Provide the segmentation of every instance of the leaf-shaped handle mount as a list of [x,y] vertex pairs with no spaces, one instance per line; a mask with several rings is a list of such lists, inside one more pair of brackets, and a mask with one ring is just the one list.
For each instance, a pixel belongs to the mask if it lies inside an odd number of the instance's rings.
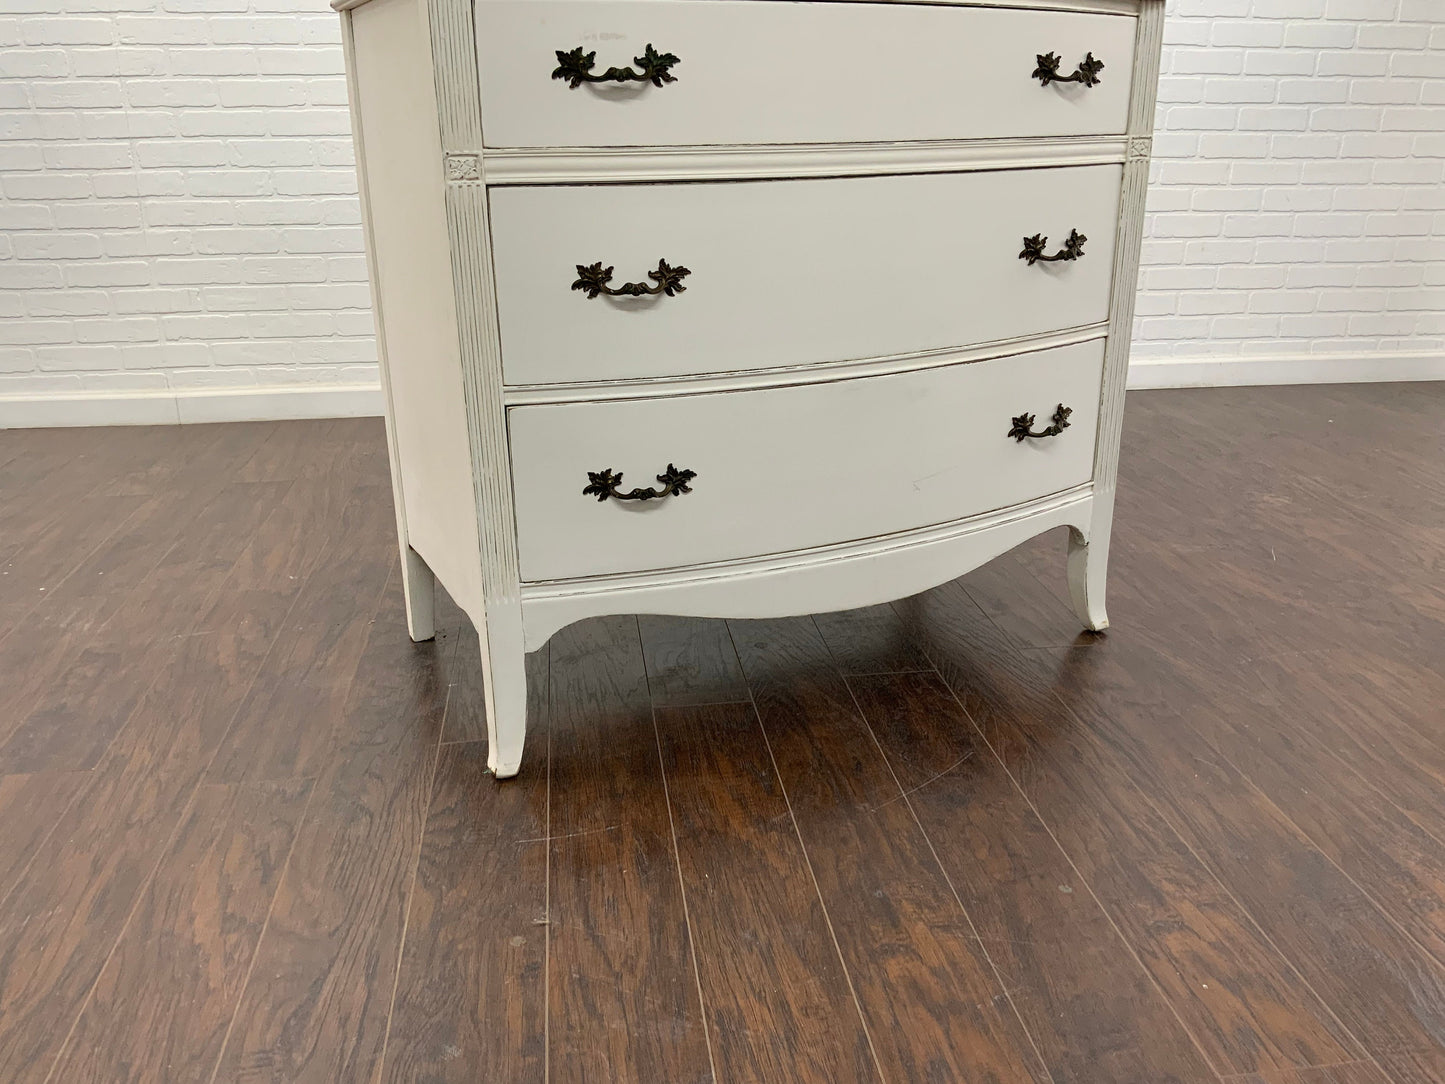
[[1074,72],[1067,76],[1060,75],[1059,71],[1062,61],[1056,53],[1037,54],[1037,67],[1033,74],[1046,87],[1051,83],[1079,83],[1088,88],[1096,87],[1101,81],[1099,74],[1105,67],[1104,63],[1095,58],[1092,52],[1087,53]]
[[575,265],[578,277],[572,284],[571,289],[584,292],[589,301],[603,294],[610,296],[640,296],[664,294],[671,297],[687,290],[681,280],[692,273],[687,267],[670,265],[666,260],[659,260],[657,268],[647,274],[653,281],[652,285],[640,282],[628,282],[616,287],[610,285],[615,269],[611,266],[604,267],[600,261],[590,265]]
[[583,82],[596,83],[608,82],[623,83],[632,82],[649,83],[659,88],[676,80],[670,69],[680,62],[680,58],[673,53],[660,53],[649,42],[642,56],[634,58],[633,62],[638,68],[611,66],[600,74],[593,71],[596,58],[595,51],[584,53],[581,45],[569,51],[555,50],[558,66],[552,73],[552,78],[566,81],[571,89],[577,89]]
[[661,490],[655,487],[637,488],[624,492],[620,489],[623,477],[621,472],[614,473],[609,467],[597,472],[588,472],[589,483],[583,490],[583,495],[596,497],[599,502],[606,502],[609,498],[624,501],[648,501],[692,492],[690,484],[696,476],[696,472],[688,469],[678,469],[670,462],[666,471],[655,477],[662,486]]
[[1032,266],[1039,262],[1073,262],[1085,256],[1084,245],[1089,239],[1075,228],[1070,234],[1060,251],[1051,255],[1046,253],[1048,238],[1042,234],[1024,238],[1023,248],[1018,257]]
[[1012,426],[1007,435],[1020,443],[1027,439],[1044,439],[1058,436],[1070,425],[1069,418],[1073,410],[1059,403],[1049,426],[1038,432],[1033,432],[1032,428],[1035,423],[1035,414],[1025,414],[1012,418]]

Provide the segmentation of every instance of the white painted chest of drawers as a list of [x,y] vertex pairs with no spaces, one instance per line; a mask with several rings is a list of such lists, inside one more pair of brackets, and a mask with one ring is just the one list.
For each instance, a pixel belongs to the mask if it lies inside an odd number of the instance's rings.
[[975,0],[969,3],[748,0],[340,0],[382,364],[409,624],[414,639],[432,636],[432,594],[438,577],[481,631],[492,770],[501,778],[517,773],[526,731],[524,656],[569,622],[609,612],[762,618],[855,607],[908,596],[960,575],[1045,529],[1071,527],[1066,571],[1081,621],[1104,628],[1104,585],[1162,29],[1163,0]]

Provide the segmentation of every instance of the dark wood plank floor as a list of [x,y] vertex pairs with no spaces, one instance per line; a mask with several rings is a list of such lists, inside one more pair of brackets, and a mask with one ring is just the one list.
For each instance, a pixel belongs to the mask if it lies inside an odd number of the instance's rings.
[[1127,414],[1106,636],[1083,635],[1065,602],[1061,537],[1053,533],[926,595],[862,611],[756,623],[616,616],[569,627],[533,657],[528,752],[520,778],[502,786],[487,777],[475,630],[447,603],[436,642],[413,646],[405,636],[381,425],[376,420],[0,433],[0,1079],[9,1082],[389,1082],[919,1084],[1420,1084],[1445,1082],[1445,384],[1132,393]]

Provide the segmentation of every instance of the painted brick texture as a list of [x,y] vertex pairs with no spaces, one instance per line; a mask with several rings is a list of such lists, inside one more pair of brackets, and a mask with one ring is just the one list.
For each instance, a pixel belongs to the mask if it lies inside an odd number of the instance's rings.
[[1391,354],[1445,351],[1445,3],[1440,0],[1169,0],[1134,358]]
[[375,352],[337,17],[321,0],[6,0],[0,7],[0,395],[376,383]]
[[[0,395],[375,383],[375,356],[336,16],[319,0],[6,0],[0,7]],[[1369,354],[1445,350],[1445,19],[1440,0],[1171,0],[1136,340],[1137,358]]]

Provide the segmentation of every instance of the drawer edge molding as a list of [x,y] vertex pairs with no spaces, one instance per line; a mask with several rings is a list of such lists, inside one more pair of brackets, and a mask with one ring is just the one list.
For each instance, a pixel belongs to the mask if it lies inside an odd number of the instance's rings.
[[526,650],[533,650],[564,626],[587,617],[618,613],[663,613],[705,617],[780,617],[832,608],[854,608],[907,597],[946,582],[1042,532],[1068,525],[1078,537],[1088,538],[1092,528],[1093,484],[1089,482],[1043,498],[951,522],[863,540],[753,558],[649,572],[521,584]]
[[709,394],[833,382],[986,361],[1107,338],[1109,323],[1101,322],[1075,328],[976,345],[822,364],[724,373],[578,384],[513,385],[503,389],[506,407]]
[[1125,163],[1129,144],[1125,134],[1105,136],[876,143],[846,143],[686,147],[486,149],[483,154],[485,180],[491,185],[580,184],[858,176],[946,172],[968,172]]

